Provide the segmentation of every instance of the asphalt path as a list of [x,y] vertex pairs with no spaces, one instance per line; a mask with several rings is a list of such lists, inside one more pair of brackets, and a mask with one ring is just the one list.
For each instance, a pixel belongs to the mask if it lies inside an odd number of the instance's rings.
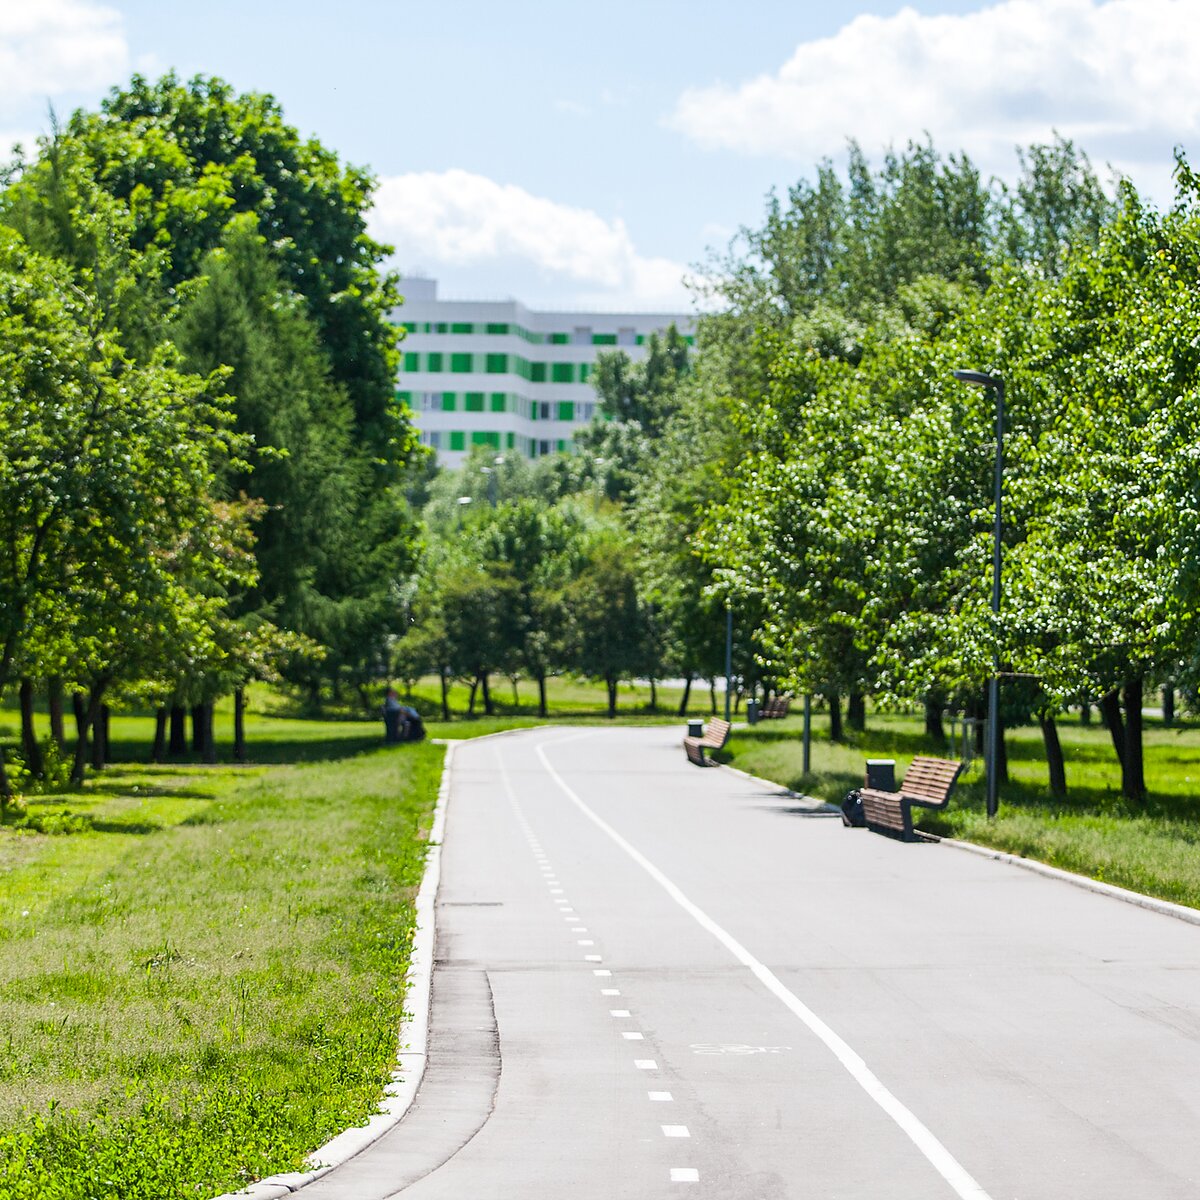
[[414,1104],[396,1129],[303,1192],[305,1200],[566,1200],[669,1197],[1032,1200],[1193,1200],[1200,1192],[1200,928],[946,845],[901,843],[842,825],[775,789],[723,769],[701,770],[686,762],[676,728],[544,729],[465,743],[455,751],[442,862],[428,1068]]

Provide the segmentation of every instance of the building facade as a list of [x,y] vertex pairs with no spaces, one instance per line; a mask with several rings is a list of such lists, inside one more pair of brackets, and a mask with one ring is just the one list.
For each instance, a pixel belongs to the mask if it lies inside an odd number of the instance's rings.
[[605,313],[533,311],[515,300],[495,301],[438,300],[436,280],[409,278],[402,282],[406,302],[392,316],[405,330],[396,399],[410,407],[422,443],[436,450],[439,465],[459,466],[472,446],[480,445],[533,458],[570,449],[575,432],[590,423],[598,406],[590,380],[598,353],[619,348],[635,361],[645,356],[649,336],[674,324],[691,342],[695,319],[686,314]]

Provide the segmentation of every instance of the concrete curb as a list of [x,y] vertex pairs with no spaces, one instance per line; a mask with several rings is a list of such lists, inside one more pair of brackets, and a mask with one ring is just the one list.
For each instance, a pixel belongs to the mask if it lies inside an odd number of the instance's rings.
[[424,876],[416,900],[416,925],[412,957],[407,979],[406,1014],[399,1031],[397,1063],[378,1110],[364,1125],[347,1129],[307,1156],[312,1170],[279,1174],[266,1178],[236,1192],[223,1194],[214,1200],[279,1200],[318,1180],[372,1144],[400,1122],[413,1102],[425,1070],[435,941],[436,899],[440,881],[441,857],[455,741],[445,741],[446,753],[432,827],[430,831]]
[[1034,873],[1066,883],[1079,888],[1196,925],[1200,925],[1200,910],[1152,897],[1045,864],[1041,862],[976,844],[949,838],[935,838],[943,845],[1016,866]]

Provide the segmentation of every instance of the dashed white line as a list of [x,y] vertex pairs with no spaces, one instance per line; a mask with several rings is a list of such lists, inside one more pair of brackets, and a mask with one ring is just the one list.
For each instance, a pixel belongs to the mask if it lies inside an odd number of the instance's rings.
[[663,1124],[661,1129],[664,1136],[674,1138],[690,1138],[690,1133],[686,1125]]
[[636,1031],[622,1031],[622,1035],[623,1039],[633,1041],[644,1040],[644,1034]]
[[610,1011],[610,1015],[615,1018],[630,1018],[630,1011],[626,1009],[614,1009]]
[[588,929],[585,927],[575,927],[571,929],[572,933],[580,934],[581,933],[587,933]]
[[596,943],[591,939],[577,939],[577,944],[581,946],[592,946]]
[[635,1059],[634,1062],[635,1067],[640,1070],[658,1070],[658,1065],[656,1060],[648,1059]]
[[611,977],[612,973],[610,969],[595,969],[592,974],[596,977]]
[[673,1102],[673,1095],[668,1091],[648,1091],[648,1100],[655,1102]]
[[[535,747],[546,771],[576,807],[658,883],[677,904],[741,963],[820,1040],[873,1101],[889,1116],[962,1200],[991,1200],[988,1194],[924,1123],[889,1090],[855,1050],[743,945],[699,907],[661,870],[581,799],[549,761],[543,744]],[[551,743],[557,747],[595,734],[581,734]]]
[[670,1168],[670,1182],[699,1182],[699,1170],[692,1168]]
[[601,995],[606,996],[617,996],[621,995],[620,990],[615,988],[603,988],[600,992]]

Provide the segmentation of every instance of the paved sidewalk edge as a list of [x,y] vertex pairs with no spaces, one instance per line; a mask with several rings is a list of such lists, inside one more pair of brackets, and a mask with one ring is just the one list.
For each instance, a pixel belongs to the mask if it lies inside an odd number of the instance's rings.
[[841,811],[838,807],[805,794],[796,792],[774,781],[755,776],[731,765],[718,763],[722,770],[732,773],[787,797],[805,802],[812,812],[832,816],[842,816]]
[[938,837],[937,841],[946,846],[1003,862],[1129,904],[1200,926],[1200,910],[1149,896],[1045,864],[1037,860],[1023,857],[977,844],[950,838]]
[[[1009,864],[1104,896],[1195,925],[1200,925],[1200,910],[1140,893],[1046,864],[1042,862],[977,844],[956,839],[926,835],[946,846]],[[814,811],[840,816],[842,812],[837,807],[783,787],[776,782],[759,778],[730,765],[720,764],[725,770],[800,800],[809,802]]]
[[313,1183],[375,1142],[402,1121],[414,1099],[425,1069],[435,940],[436,899],[440,882],[441,852],[456,739],[445,742],[446,752],[432,827],[429,834],[425,871],[416,901],[416,928],[409,971],[407,975],[406,1014],[399,1031],[397,1065],[377,1111],[364,1125],[347,1129],[307,1156],[313,1169],[270,1176],[240,1191],[222,1194],[214,1200],[279,1200]]

